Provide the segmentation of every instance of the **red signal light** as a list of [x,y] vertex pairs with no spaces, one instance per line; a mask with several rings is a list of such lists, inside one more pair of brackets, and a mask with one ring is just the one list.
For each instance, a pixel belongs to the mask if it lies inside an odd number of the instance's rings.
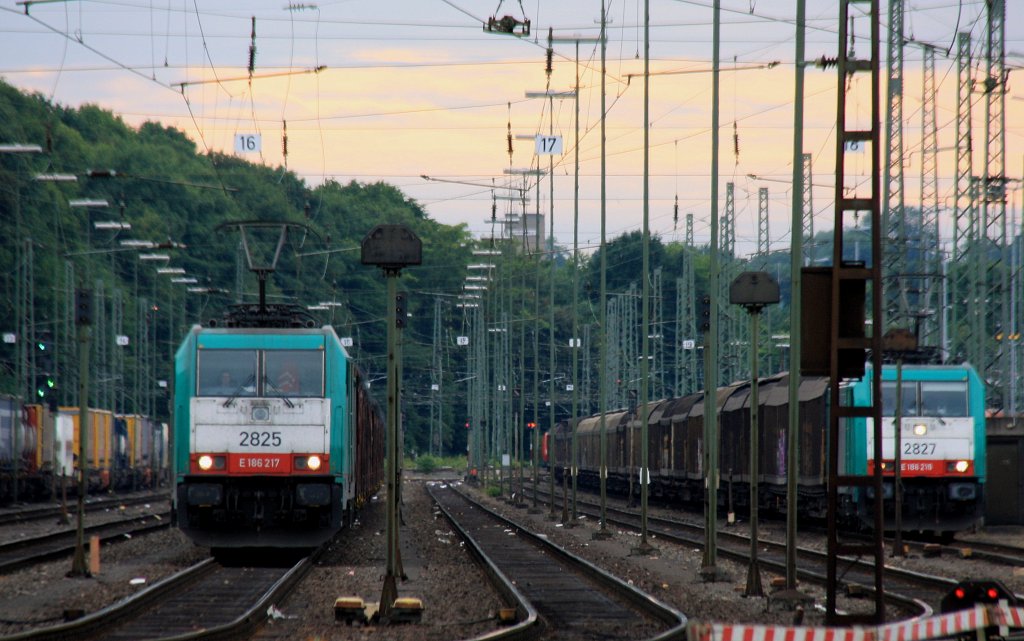
[[946,613],[972,607],[977,604],[991,604],[1005,601],[1012,605],[1017,605],[1015,595],[998,580],[991,579],[967,580],[959,582],[941,601],[941,612]]

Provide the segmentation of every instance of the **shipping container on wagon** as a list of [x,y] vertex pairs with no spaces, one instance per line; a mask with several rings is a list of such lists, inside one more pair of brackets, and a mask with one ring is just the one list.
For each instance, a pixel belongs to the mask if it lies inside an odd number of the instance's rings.
[[24,423],[26,427],[26,437],[32,441],[26,472],[26,484],[19,492],[27,500],[43,500],[53,495],[55,491],[54,460],[53,442],[54,436],[53,416],[46,406],[34,404],[24,406]]
[[36,451],[38,443],[37,433],[34,427],[28,423],[25,409],[15,397],[0,397],[0,460],[8,471],[12,469],[12,461],[18,459],[22,476],[36,468]]
[[18,497],[22,496],[25,488],[21,486],[34,464],[36,441],[34,432],[26,422],[22,405],[19,399],[8,395],[0,396],[0,502],[8,503],[17,499],[14,495],[16,486]]
[[154,484],[159,485],[170,482],[171,476],[171,459],[172,453],[170,450],[171,437],[169,424],[165,422],[157,422],[155,430],[155,459],[153,465],[155,477]]
[[21,430],[22,412],[21,404],[17,398],[3,395],[0,399],[0,471],[6,476],[10,476],[14,469],[14,462],[21,454],[14,452],[16,436],[15,430]]
[[161,456],[164,450],[162,441],[166,438],[164,425],[147,416],[132,414],[118,416],[117,419],[123,423],[126,442],[118,448],[125,458],[130,475],[126,480],[127,486],[133,489],[141,487],[152,487],[161,467]]
[[[111,476],[113,459],[114,415],[110,410],[90,409],[88,414],[87,449],[86,458],[89,474],[89,491],[104,490],[111,488]],[[76,460],[81,457],[81,431],[79,423],[80,417],[79,408],[62,406],[58,410],[58,415],[69,418],[73,427],[73,455]]]
[[24,406],[25,423],[34,441],[31,458],[30,474],[51,474],[53,469],[53,428],[52,415],[45,406],[36,404]]
[[68,478],[73,476],[77,457],[75,450],[75,440],[76,422],[70,413],[62,413],[58,411],[53,417],[54,423],[54,450],[55,472],[59,477]]

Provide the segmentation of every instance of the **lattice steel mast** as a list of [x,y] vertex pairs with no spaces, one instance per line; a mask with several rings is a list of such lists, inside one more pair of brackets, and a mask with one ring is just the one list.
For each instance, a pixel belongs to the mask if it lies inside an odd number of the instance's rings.
[[956,124],[956,155],[953,236],[951,274],[950,354],[953,359],[969,361],[978,367],[984,366],[979,351],[983,344],[981,337],[981,311],[979,306],[977,268],[975,257],[977,252],[978,228],[975,185],[973,171],[972,100],[973,87],[970,32],[960,32],[957,39],[957,70],[958,82]]
[[938,164],[938,136],[936,114],[935,48],[930,45],[922,44],[923,62],[921,147],[922,165],[920,184],[921,202],[920,232],[915,235],[918,239],[915,257],[915,269],[918,294],[916,303],[911,302],[911,309],[921,314],[918,336],[920,345],[936,349],[941,345],[940,329],[942,316],[939,312],[938,296],[941,282],[941,257],[939,225]]
[[986,153],[985,172],[980,194],[981,208],[983,259],[985,286],[987,292],[985,310],[986,315],[985,326],[980,339],[985,341],[985,348],[980,352],[988,356],[985,366],[985,379],[991,382],[993,396],[1000,399],[1000,407],[1006,407],[1013,392],[1009,372],[1010,359],[1009,336],[1009,260],[1007,240],[1005,155],[1005,99],[1006,81],[1005,58],[1005,0],[987,0],[986,77],[984,83],[986,112],[985,149]]
[[[743,353],[739,345],[742,339],[738,312],[732,305],[724,304],[719,307],[719,357],[717,365],[719,373],[719,382],[728,383],[745,377],[747,359],[742,358]],[[728,301],[731,282],[738,272],[738,267],[735,255],[735,213],[734,182],[727,182],[725,207],[719,222],[719,253],[721,264],[718,285],[718,296],[720,301]]]
[[[830,402],[828,461],[828,555],[826,589],[826,622],[830,625],[858,623],[882,623],[885,619],[883,573],[885,564],[883,543],[884,523],[883,500],[876,500],[872,506],[872,536],[869,541],[851,539],[840,527],[838,515],[852,488],[882,498],[882,447],[881,384],[883,317],[883,255],[881,203],[883,188],[880,179],[880,119],[879,0],[841,0],[839,18],[835,204],[832,266],[830,270],[830,327],[828,345],[829,356]],[[861,556],[874,560],[874,611],[867,614],[840,613],[837,609],[837,593],[840,579],[839,562],[840,557]],[[839,443],[850,418],[868,419],[873,438],[873,449],[866,455],[874,462],[871,474],[854,474],[841,467]],[[871,234],[871,264],[845,258],[843,229],[849,218],[856,218],[866,213],[869,217]],[[869,350],[872,373],[869,406],[845,406],[841,386],[843,379],[864,376],[863,362]],[[847,110],[848,91],[857,84],[848,82],[853,75],[870,74],[870,120],[865,127],[856,123],[858,115]],[[869,185],[847,184],[846,156],[849,148],[866,144],[871,151]],[[859,11],[870,23],[870,56],[866,59],[857,58],[850,36],[850,5],[870,5]],[[870,320],[870,336],[866,334],[866,320]]]
[[803,208],[802,218],[803,238],[803,259],[801,263],[806,266],[815,264],[816,248],[813,241],[814,233],[814,217],[812,175],[812,155],[805,152],[802,156],[802,186],[803,194],[802,198]]
[[768,210],[768,188],[760,187],[758,193],[758,247],[755,267],[758,269],[765,269],[767,262],[767,258],[770,251],[769,223]]
[[885,233],[883,275],[885,287],[885,310],[890,324],[897,327],[907,327],[908,302],[906,290],[907,256],[904,183],[903,96],[904,64],[904,0],[889,0],[889,20],[886,129],[885,186],[882,217]]
[[700,387],[700,368],[698,363],[696,346],[697,336],[695,302],[696,297],[694,272],[693,221],[693,214],[689,212],[686,216],[686,233],[681,271],[682,275],[676,281],[676,331],[675,350],[677,366],[675,370],[675,395],[680,396],[695,393]]

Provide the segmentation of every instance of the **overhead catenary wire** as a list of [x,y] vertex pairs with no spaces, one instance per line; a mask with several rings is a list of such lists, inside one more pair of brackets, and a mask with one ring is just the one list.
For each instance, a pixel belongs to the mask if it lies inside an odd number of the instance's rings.
[[[204,127],[208,131],[209,121],[205,119],[211,116],[216,116],[216,114],[202,114],[197,112],[197,113],[193,115],[200,116],[198,120]],[[743,6],[742,11],[738,11],[732,12],[737,16],[735,20],[745,19],[750,16],[748,16],[747,8]],[[700,6],[707,7],[711,4],[708,1],[703,3],[688,3],[696,6]],[[388,24],[394,23],[395,24],[400,24],[400,21],[387,21],[383,20],[381,21],[377,21],[383,24],[387,23]],[[271,121],[280,121],[280,118],[263,118],[260,120]],[[216,12],[222,15],[231,15],[226,12]],[[409,21],[407,22],[410,26],[415,22],[419,21]],[[347,21],[333,21],[340,24]],[[209,32],[204,34],[204,37],[209,37]],[[287,118],[292,121],[299,122],[293,118]],[[212,15],[209,13],[204,11],[204,15]],[[193,95],[193,102],[196,102],[196,97]],[[292,20],[292,16],[288,16],[287,19]],[[362,21],[365,22],[374,22],[372,21]],[[234,16],[232,17],[238,18],[238,16]],[[678,21],[676,22],[682,23],[682,21]],[[261,32],[261,39],[263,35]],[[687,4],[686,2],[681,4]],[[359,20],[354,22],[360,22]],[[695,21],[694,24],[698,24]],[[622,153],[628,153],[627,151]],[[730,10],[725,10],[728,12]],[[261,15],[261,20],[263,19]],[[249,16],[246,16],[247,19]]]

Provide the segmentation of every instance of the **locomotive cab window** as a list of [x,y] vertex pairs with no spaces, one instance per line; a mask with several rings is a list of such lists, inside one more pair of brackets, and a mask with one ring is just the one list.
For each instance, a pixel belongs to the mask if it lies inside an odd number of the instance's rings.
[[[901,410],[902,416],[919,416],[917,392],[917,383],[904,381],[901,386],[902,405]],[[883,408],[882,412],[883,416],[895,416],[896,412],[897,384],[894,382],[883,382],[882,386]]]
[[923,415],[930,416],[968,416],[968,391],[966,382],[921,382],[921,403],[923,410]]
[[270,397],[323,397],[324,365],[323,352],[318,350],[266,350],[264,356],[263,395]]
[[198,362],[197,383],[197,395],[202,396],[226,396],[247,397],[256,396],[257,368],[257,354],[255,350],[244,350],[209,349],[200,351]]

